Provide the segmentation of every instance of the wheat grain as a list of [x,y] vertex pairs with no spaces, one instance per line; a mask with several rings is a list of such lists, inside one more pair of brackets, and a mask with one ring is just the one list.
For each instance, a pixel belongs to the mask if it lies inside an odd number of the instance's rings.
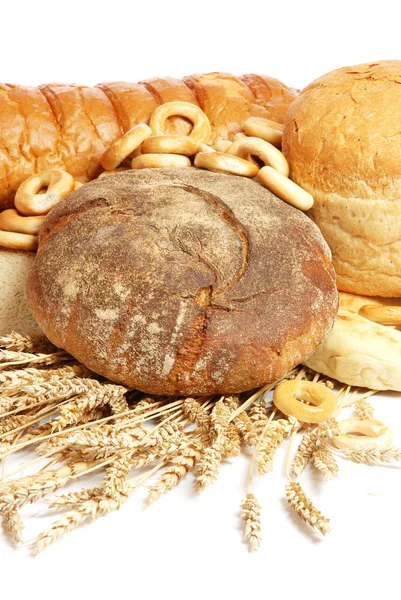
[[211,423],[211,419],[210,415],[204,407],[202,407],[198,401],[192,398],[186,398],[182,406],[184,414],[189,418],[191,422],[195,423],[203,433],[209,434],[210,430]]
[[324,536],[330,531],[329,524],[329,519],[323,516],[310,499],[306,495],[300,484],[294,481],[289,481],[285,488],[285,494],[289,504],[300,517],[305,522],[313,528],[318,529]]
[[72,359],[70,355],[63,351],[56,352],[49,354],[36,354],[24,352],[17,352],[6,350],[0,350],[0,369],[4,369],[16,365],[26,365],[26,367],[33,365],[49,365],[54,364]]
[[66,484],[70,480],[76,478],[90,466],[88,463],[79,463],[71,467],[62,467],[56,470],[41,472],[22,478],[4,483],[0,485],[0,512],[3,513],[20,508],[26,504],[35,502],[42,498],[49,493],[55,491]]
[[20,395],[21,387],[35,385],[47,381],[55,382],[60,379],[66,379],[80,377],[89,377],[91,373],[84,365],[73,364],[58,368],[50,366],[48,369],[29,368],[10,371],[0,372],[0,397]]
[[170,465],[162,474],[158,482],[149,488],[148,493],[147,503],[150,504],[160,497],[163,494],[175,487],[184,477],[188,473],[188,468],[183,465]]
[[227,458],[239,456],[241,452],[241,438],[240,433],[235,423],[230,423],[227,428],[225,436],[220,440],[224,448],[224,458]]
[[85,380],[83,393],[66,405],[60,408],[60,417],[52,421],[52,431],[59,431],[69,426],[77,423],[84,414],[103,407],[111,402],[115,402],[125,394],[127,388],[110,384],[100,384],[93,380]]
[[234,418],[234,422],[241,436],[245,443],[249,446],[255,446],[258,440],[258,436],[255,428],[248,414],[244,411]]
[[374,413],[374,407],[363,398],[355,403],[354,408],[357,415],[360,419],[368,419],[372,417]]
[[307,465],[313,454],[317,450],[318,441],[323,439],[332,437],[338,434],[338,423],[332,418],[316,427],[311,431],[307,431],[303,436],[292,464],[292,472],[294,476],[299,476]]
[[291,416],[288,416],[288,417],[284,419],[282,418],[277,420],[276,422],[281,426],[282,432],[284,436],[289,437],[292,433],[294,429],[298,429],[300,425],[300,424],[297,419]]
[[261,512],[261,507],[254,494],[248,493],[245,498],[241,503],[241,518],[245,524],[244,538],[248,541],[250,551],[255,551],[260,547],[261,539],[261,526],[260,522]]
[[64,509],[75,508],[79,504],[85,501],[90,500],[95,496],[100,493],[100,488],[89,488],[74,492],[70,492],[66,494],[60,494],[56,496],[49,499],[45,498],[44,501],[50,508],[55,509]]
[[172,489],[193,469],[200,457],[200,449],[195,439],[193,445],[185,448],[181,451],[180,455],[171,458],[172,465],[166,468],[157,482],[149,488],[147,502],[149,504],[153,502],[163,494]]
[[199,459],[196,466],[197,470],[196,477],[196,491],[198,492],[204,489],[216,480],[219,472],[222,460],[222,457],[224,450],[220,443],[216,442],[209,447],[204,448],[200,455]]
[[223,398],[215,403],[210,416],[210,433],[212,441],[216,441],[219,436],[224,436],[228,425],[229,424],[231,412],[229,407],[225,404]]
[[103,480],[102,485],[102,491],[108,496],[115,499],[117,495],[123,492],[123,490],[126,478],[132,466],[133,462],[128,456],[120,452],[111,465],[106,468],[106,475]]
[[387,449],[380,449],[376,447],[369,448],[365,448],[341,451],[344,456],[357,463],[365,463],[369,465],[377,465],[401,461],[401,448],[392,447]]
[[15,415],[13,416],[0,418],[0,435],[2,438],[6,434],[14,431],[15,429],[28,423],[33,419],[30,415]]
[[249,411],[249,417],[255,429],[258,436],[260,436],[264,429],[268,421],[265,398],[263,397],[254,402],[251,407]]
[[276,421],[272,421],[265,430],[263,437],[259,440],[256,458],[259,474],[263,475],[273,470],[273,461],[275,453],[283,440],[283,427]]
[[23,534],[24,526],[21,518],[17,509],[13,509],[6,513],[2,513],[2,526],[3,530],[12,540],[16,545],[23,543]]
[[48,493],[56,490],[66,484],[70,477],[72,472],[71,468],[67,467],[63,467],[55,470],[28,476],[15,481],[4,483],[0,486],[0,512],[8,512],[19,508],[26,504],[35,502]]
[[339,468],[334,456],[330,448],[326,442],[322,442],[312,454],[312,458],[315,466],[323,475],[325,480],[330,480],[338,475]]
[[309,461],[314,451],[316,450],[318,437],[317,428],[312,431],[307,431],[303,436],[299,445],[295,456],[293,460],[291,469],[294,476],[299,476],[302,472]]
[[0,348],[19,352],[32,352],[34,349],[34,342],[30,336],[12,331],[9,335],[0,337]]
[[232,412],[238,409],[239,405],[239,397],[235,395],[231,395],[229,396],[225,396],[223,399],[224,404],[228,407],[231,412]]
[[134,490],[147,478],[163,465],[157,465],[155,469],[150,470],[137,480],[125,482],[122,492],[117,494],[113,497],[103,495],[101,489],[95,487],[92,498],[84,501],[75,508],[56,521],[49,529],[39,535],[36,539],[34,547],[33,554],[36,555],[56,541],[63,535],[69,532],[88,518],[95,519],[121,507],[128,499]]

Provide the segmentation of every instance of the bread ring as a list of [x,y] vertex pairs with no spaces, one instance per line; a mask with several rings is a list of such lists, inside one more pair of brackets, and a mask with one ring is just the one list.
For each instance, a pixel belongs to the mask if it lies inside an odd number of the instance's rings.
[[[283,129],[281,125],[260,117],[249,117],[244,123],[243,127],[246,134],[249,136],[260,138],[272,144],[276,147],[281,148]],[[275,127],[277,126],[281,127],[281,129]]]
[[[75,189],[75,182],[72,176],[64,170],[58,169],[39,173],[30,177],[21,184],[17,190],[14,202],[17,210],[24,215],[42,215],[46,214],[62,199]],[[44,193],[39,193],[43,188],[48,188]]]
[[99,179],[113,175],[122,172],[126,172],[124,171],[130,170],[130,168],[122,167],[118,167],[118,168],[111,170],[102,172],[98,177],[97,179]]
[[[308,423],[319,423],[324,421],[333,415],[337,407],[338,402],[336,394],[324,385],[304,380],[286,380],[278,385],[275,390],[273,396],[273,402],[277,408],[287,416],[292,416],[300,421]],[[310,404],[305,404],[306,400]]]
[[401,306],[379,306],[372,304],[365,304],[359,309],[358,313],[359,315],[379,324],[387,326],[401,326]]
[[232,145],[232,142],[229,140],[221,140],[223,139],[219,140],[213,146],[216,151],[225,153],[228,148]]
[[257,179],[278,197],[297,208],[305,211],[310,209],[314,205],[314,200],[311,194],[310,194],[287,177],[281,174],[273,168],[269,166],[264,166],[258,173]]
[[176,154],[142,154],[132,159],[132,169],[157,168],[184,167],[191,167],[191,163],[188,157]]
[[365,387],[375,390],[388,390],[401,391],[401,331],[372,321],[359,314],[360,309],[368,303],[378,306],[401,306],[401,298],[378,298],[355,295],[341,292],[339,295],[340,301],[338,316],[333,328],[311,357],[303,363],[308,367],[348,385]]
[[363,448],[370,447],[383,449],[391,447],[393,440],[393,434],[389,427],[385,426],[382,422],[375,419],[361,419],[356,417],[340,421],[338,425],[340,433],[336,436],[333,436],[330,441],[336,448],[345,450],[350,449]]
[[84,184],[78,181],[75,181],[74,191],[75,190],[76,190],[82,187]]
[[38,233],[45,216],[33,216],[29,217],[20,215],[16,209],[9,209],[0,213],[0,230],[18,233],[30,234],[34,235]]
[[194,124],[189,136],[198,143],[208,143],[211,133],[211,128],[209,120],[203,111],[197,106],[189,102],[174,101],[164,103],[155,109],[150,119],[149,125],[155,135],[165,135],[165,125],[166,121],[169,117],[176,116],[185,117]]
[[246,133],[242,132],[239,132],[234,135],[233,140],[234,142],[240,140],[241,140],[248,137]]
[[209,170],[216,171],[249,177],[254,177],[258,172],[259,168],[248,161],[238,157],[219,152],[207,153],[201,152],[195,155],[194,164],[197,167],[204,168]]
[[103,154],[100,161],[102,167],[106,170],[113,170],[136,149],[142,144],[144,140],[152,135],[152,130],[147,124],[140,123],[129,130],[120,138],[115,141]]
[[38,237],[34,235],[4,231],[0,231],[0,246],[6,248],[15,250],[36,251],[38,244]]
[[[224,152],[229,155],[238,156],[238,149],[240,145],[243,141],[243,138],[242,138],[235,141],[228,146]],[[260,169],[260,165],[257,161],[253,159],[251,155],[248,153],[242,157],[256,166]]]
[[289,177],[289,166],[287,161],[283,154],[275,146],[259,138],[252,137],[248,137],[245,139],[239,140],[238,145],[236,148],[236,155],[244,159],[247,155],[255,156],[261,160],[264,164],[274,168],[277,172],[286,177]]
[[215,148],[206,144],[199,144],[197,148],[197,152],[209,153],[216,152]]
[[160,153],[179,154],[187,156],[195,155],[198,145],[194,139],[187,136],[161,135],[157,135],[148,138],[142,143],[141,153],[144,154],[151,153],[156,154]]

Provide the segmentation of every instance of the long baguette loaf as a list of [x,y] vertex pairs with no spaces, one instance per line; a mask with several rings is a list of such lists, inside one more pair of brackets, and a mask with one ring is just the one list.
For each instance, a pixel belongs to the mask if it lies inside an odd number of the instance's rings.
[[[49,84],[36,88],[0,83],[0,210],[11,206],[15,192],[22,181],[37,172],[53,168],[64,168],[79,181],[86,182],[97,177],[101,170],[99,161],[103,152],[112,142],[137,123],[148,122],[153,111],[159,104],[175,100],[191,102],[200,106],[210,120],[212,128],[211,144],[218,139],[231,139],[242,127],[243,122],[250,116],[260,116],[283,122],[287,108],[296,95],[296,91],[289,88],[276,79],[261,75],[250,74],[239,77],[224,73],[211,73],[185,77],[181,80],[170,78],[154,78],[136,84],[124,82],[103,83],[93,87],[77,85]],[[168,125],[169,133],[186,134],[190,129],[190,123],[183,118],[173,117]]]

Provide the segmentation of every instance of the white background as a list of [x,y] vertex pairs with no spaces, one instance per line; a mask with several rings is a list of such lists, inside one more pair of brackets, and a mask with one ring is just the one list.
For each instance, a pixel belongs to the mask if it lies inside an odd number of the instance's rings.
[[[304,485],[324,513],[332,518],[333,532],[324,540],[311,533],[288,512],[283,499],[283,455],[277,456],[275,473],[255,482],[255,490],[263,508],[263,544],[259,553],[249,554],[243,544],[237,510],[245,489],[247,462],[241,457],[224,466],[217,485],[196,497],[189,480],[148,509],[143,510],[144,489],[118,512],[77,530],[33,560],[26,549],[14,550],[0,537],[0,597],[29,598],[159,598],[163,599],[232,598],[400,598],[399,563],[401,526],[399,516],[400,468],[380,469],[341,463],[340,477],[327,485],[311,474],[304,476]],[[302,88],[313,79],[336,67],[383,59],[401,59],[398,2],[286,2],[269,0],[248,2],[194,1],[81,2],[8,2],[2,5],[0,81],[33,85],[50,82],[94,84],[103,81],[119,80],[137,81],[155,76],[181,76],[197,72],[228,71],[235,73],[262,73],[277,77],[290,86]],[[378,417],[394,428],[396,445],[401,446],[401,396],[392,394],[374,399]],[[24,517],[33,517],[26,532],[28,539],[49,525],[44,510],[36,505],[25,510]]]

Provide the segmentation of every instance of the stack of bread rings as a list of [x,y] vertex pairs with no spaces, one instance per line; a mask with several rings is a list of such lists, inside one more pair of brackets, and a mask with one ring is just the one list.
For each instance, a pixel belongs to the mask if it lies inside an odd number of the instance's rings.
[[0,246],[14,250],[36,251],[37,247],[37,235],[46,214],[64,197],[82,185],[78,182],[68,173],[60,169],[50,170],[32,176],[23,182],[18,189],[14,200],[15,208],[8,209],[0,213]]
[[[197,106],[188,102],[173,101],[160,105],[153,113],[148,124],[139,124],[133,127],[107,149],[101,159],[101,164],[105,171],[98,177],[104,177],[125,170],[134,169],[170,167],[195,167],[253,178],[264,185],[283,200],[302,210],[307,210],[313,206],[313,197],[299,186],[289,179],[289,166],[280,149],[283,129],[281,124],[260,117],[250,117],[244,122],[243,131],[236,134],[234,141],[220,140],[213,147],[208,145],[211,133],[210,123],[204,112]],[[192,122],[193,126],[189,136],[165,135],[165,127],[167,118],[181,116]],[[192,163],[189,157],[194,157]],[[129,159],[131,164],[126,164]]]
[[[208,144],[211,134],[210,122],[205,113],[197,106],[188,102],[175,101],[162,104],[153,112],[148,125],[143,123],[134,126],[112,144],[101,157],[101,165],[104,169],[99,178],[130,169],[173,167],[195,167],[253,178],[285,201],[302,210],[308,210],[313,204],[313,197],[289,178],[289,166],[281,151],[282,125],[264,118],[250,117],[243,123],[243,130],[235,135],[233,141],[219,140],[213,147]],[[35,251],[37,247],[37,235],[46,214],[64,197],[82,185],[64,170],[56,169],[33,175],[21,184],[15,196],[15,208],[5,210],[0,215],[0,246],[15,250]],[[167,119],[178,116],[183,117],[191,122],[193,126],[188,136],[166,135],[165,130]]]
[[[306,425],[323,423],[332,418],[336,418],[342,408],[339,396],[332,391],[322,382],[295,379],[284,381],[277,386],[273,395],[273,402],[276,408],[285,415],[296,419]],[[329,442],[335,448],[342,451],[347,450],[358,450],[373,449],[378,450],[390,448],[393,440],[393,435],[391,429],[380,421],[367,416],[362,417],[358,416],[339,421],[336,425],[336,430],[330,437]]]

